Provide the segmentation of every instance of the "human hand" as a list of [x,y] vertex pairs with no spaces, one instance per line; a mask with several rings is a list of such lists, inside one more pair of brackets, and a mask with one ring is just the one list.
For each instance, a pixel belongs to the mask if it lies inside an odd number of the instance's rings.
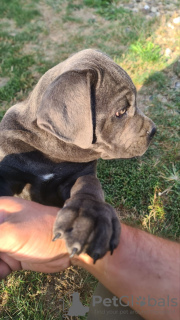
[[58,208],[44,206],[37,203],[13,197],[1,197],[0,200],[0,279],[4,278],[13,271],[23,269],[51,273],[61,271],[70,266],[70,261],[65,244],[64,239],[52,242],[53,234],[53,226],[58,210]]

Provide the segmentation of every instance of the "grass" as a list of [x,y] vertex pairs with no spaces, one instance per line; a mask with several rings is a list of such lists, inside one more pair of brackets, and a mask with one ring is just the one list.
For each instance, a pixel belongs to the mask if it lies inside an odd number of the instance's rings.
[[130,48],[130,49],[135,56],[135,57],[139,56],[141,58],[142,62],[146,62],[150,63],[155,62],[160,60],[161,56],[160,51],[161,53],[161,49],[160,46],[156,45],[150,41],[146,41],[145,43],[142,43],[138,41],[137,42],[131,45]]
[[[1,307],[0,312],[0,319],[6,320],[10,319],[17,320],[29,320],[33,319],[40,320],[45,319],[52,320],[56,319],[60,320],[63,319],[63,314],[68,312],[72,299],[71,294],[75,291],[81,292],[81,297],[84,305],[89,304],[89,294],[93,294],[93,288],[97,281],[89,274],[76,268],[71,267],[66,272],[62,272],[60,277],[59,274],[49,275],[45,275],[40,273],[24,271],[22,272],[15,272],[12,276],[8,277],[8,281],[2,281],[0,289],[0,303]],[[79,275],[80,271],[82,277],[81,284],[79,280]],[[93,286],[90,290],[89,283]],[[79,283],[75,287],[74,282]],[[83,320],[84,316],[79,318]]]
[[8,19],[14,19],[18,27],[22,27],[28,22],[32,20],[35,16],[39,16],[40,14],[39,10],[36,9],[35,2],[39,2],[37,1],[26,1],[26,3],[25,3],[21,0],[16,0],[10,1],[12,0],[6,0],[8,1],[1,0],[0,3],[1,9],[0,14],[0,18],[4,18],[5,15]]
[[[90,47],[100,49],[108,54],[129,73],[138,89],[138,102],[145,112],[157,125],[158,131],[154,140],[144,156],[136,159],[106,161],[100,160],[98,164],[98,176],[105,192],[106,200],[116,208],[121,217],[122,221],[161,236],[175,240],[180,238],[180,175],[179,136],[180,110],[180,93],[177,85],[180,75],[180,62],[179,58],[180,38],[180,32],[178,27],[171,29],[167,24],[177,15],[148,19],[142,14],[133,13],[120,7],[120,3],[128,4],[128,0],[121,1],[79,0],[73,2],[69,0],[48,0],[6,1],[0,0],[1,9],[0,14],[0,59],[1,63],[0,72],[0,117],[13,104],[26,98],[29,93],[42,74],[51,67],[66,58],[71,54],[79,50]],[[40,274],[33,272],[16,272],[0,283],[0,319],[62,319],[62,299],[65,301],[65,312],[69,307],[73,291],[79,291],[82,303],[88,305],[97,281],[83,269],[71,268],[59,274],[51,275]],[[171,54],[167,57],[166,52],[167,47],[171,49]],[[78,317],[84,320],[86,317]]]

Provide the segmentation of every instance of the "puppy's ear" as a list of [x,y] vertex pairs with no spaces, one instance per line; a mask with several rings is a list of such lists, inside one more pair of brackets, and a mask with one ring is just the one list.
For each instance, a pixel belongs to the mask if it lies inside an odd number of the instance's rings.
[[47,131],[53,135],[67,143],[74,144],[81,148],[85,149],[91,146],[93,139],[93,122],[91,94],[97,79],[97,72],[92,70],[69,71],[61,75],[50,84],[43,96],[41,104],[37,111],[37,125],[42,129]]

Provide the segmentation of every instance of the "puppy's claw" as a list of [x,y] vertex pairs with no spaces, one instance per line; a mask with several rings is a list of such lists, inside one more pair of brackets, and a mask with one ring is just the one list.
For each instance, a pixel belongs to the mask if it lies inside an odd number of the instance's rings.
[[111,244],[110,247],[111,256],[113,254],[114,250],[116,247],[114,244]]
[[55,241],[61,237],[61,233],[57,233],[52,240],[53,241]]
[[78,251],[78,249],[77,248],[73,248],[71,255],[70,253],[70,258],[72,258]]
[[95,264],[98,259],[99,259],[100,255],[97,253],[94,254],[94,259],[93,263]]

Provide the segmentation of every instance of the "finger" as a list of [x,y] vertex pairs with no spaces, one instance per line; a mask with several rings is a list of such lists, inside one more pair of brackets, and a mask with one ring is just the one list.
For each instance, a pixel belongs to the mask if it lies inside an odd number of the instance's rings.
[[79,255],[74,255],[71,259],[71,261],[70,259],[72,265],[77,266],[83,267],[87,264],[94,265],[93,260],[87,253],[82,253]]
[[5,253],[1,252],[0,253],[0,261],[2,261],[9,266],[9,268],[13,271],[21,270],[22,269],[20,261],[17,260]]
[[0,280],[5,279],[12,271],[10,267],[2,260],[0,258]]
[[33,263],[30,261],[25,261],[21,263],[23,271],[24,270],[29,270],[39,272],[49,273],[53,273],[62,271],[71,266],[71,263],[69,258],[69,254],[66,253],[58,259],[57,259],[47,262],[42,261],[42,263]]
[[0,209],[0,225],[5,222],[5,219],[6,215],[5,211]]
[[4,279],[5,278],[13,271],[21,270],[22,269],[21,264],[19,261],[17,261],[11,257],[4,253],[0,253],[0,279]]

